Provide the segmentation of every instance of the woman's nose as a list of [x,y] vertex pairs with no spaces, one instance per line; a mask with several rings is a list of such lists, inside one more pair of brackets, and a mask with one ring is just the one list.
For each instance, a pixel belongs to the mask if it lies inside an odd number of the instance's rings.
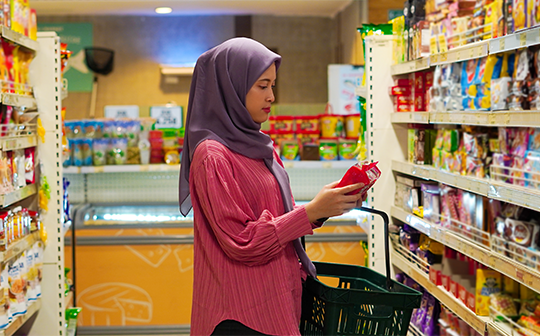
[[267,98],[267,102],[268,101],[272,103],[275,101],[275,95],[274,97],[273,89],[270,90],[270,94]]

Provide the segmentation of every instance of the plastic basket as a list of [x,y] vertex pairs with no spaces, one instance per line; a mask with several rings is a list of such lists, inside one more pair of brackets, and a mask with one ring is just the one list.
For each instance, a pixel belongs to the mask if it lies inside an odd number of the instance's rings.
[[[309,276],[303,285],[302,304],[302,313],[300,327],[301,335],[406,335],[413,310],[420,307],[421,293],[368,268],[360,266],[318,262],[314,262],[319,277],[337,278],[338,282],[337,287],[331,287]],[[384,213],[375,209],[361,208],[362,210],[381,215],[385,223],[385,235],[388,237],[388,216]],[[386,239],[385,246],[387,275],[390,274],[388,239]]]

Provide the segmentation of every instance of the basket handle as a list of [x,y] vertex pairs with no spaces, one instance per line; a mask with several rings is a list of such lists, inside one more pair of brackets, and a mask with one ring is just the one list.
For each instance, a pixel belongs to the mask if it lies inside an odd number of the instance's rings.
[[388,230],[389,223],[389,219],[388,215],[384,212],[376,209],[364,207],[360,207],[359,210],[367,212],[381,216],[384,222],[384,229],[385,243],[384,245],[385,249],[386,283],[386,289],[389,290],[391,289],[393,285],[391,277],[390,268],[389,244],[389,234]]

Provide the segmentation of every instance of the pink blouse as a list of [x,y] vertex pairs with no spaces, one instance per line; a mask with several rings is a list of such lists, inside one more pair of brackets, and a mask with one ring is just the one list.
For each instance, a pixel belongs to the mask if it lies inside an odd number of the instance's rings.
[[304,206],[295,206],[294,210],[285,215],[279,185],[262,160],[251,159],[231,151],[219,142],[207,139],[197,147],[191,163],[190,188],[194,217],[194,280],[191,331],[191,335],[210,335],[218,323],[227,319],[235,320],[262,333],[274,335],[299,335],[299,325],[301,310],[301,272],[298,260],[292,241],[304,235],[312,234],[316,225],[309,222]]

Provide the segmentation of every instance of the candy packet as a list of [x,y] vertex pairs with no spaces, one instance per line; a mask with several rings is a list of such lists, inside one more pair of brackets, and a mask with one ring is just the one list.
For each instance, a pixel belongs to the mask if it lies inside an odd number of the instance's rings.
[[336,187],[345,187],[345,186],[357,183],[363,183],[364,187],[353,191],[348,194],[366,193],[374,184],[381,174],[381,172],[376,165],[379,162],[374,162],[370,163],[358,163],[349,168],[345,174]]

